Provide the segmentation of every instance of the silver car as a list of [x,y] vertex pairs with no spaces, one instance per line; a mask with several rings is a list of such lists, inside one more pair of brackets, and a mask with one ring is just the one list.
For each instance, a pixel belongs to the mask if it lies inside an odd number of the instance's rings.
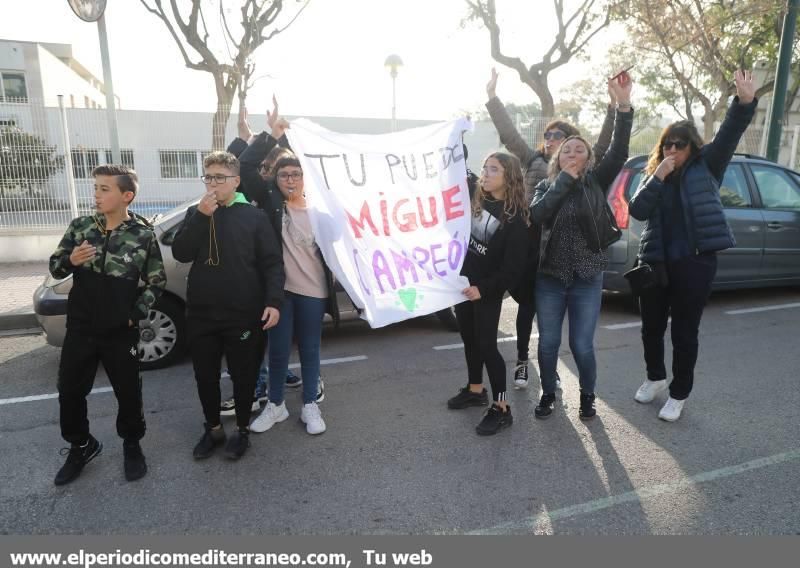
[[[720,189],[720,196],[728,222],[734,233],[737,246],[719,253],[717,272],[712,289],[735,289],[800,284],[800,174],[766,159],[750,155],[736,154],[727,168]],[[628,202],[640,184],[648,156],[638,156],[628,160],[609,191],[608,201],[623,232],[623,237],[609,248],[609,266],[604,275],[604,289],[630,293],[630,287],[622,275],[634,266],[644,223],[629,217]]]

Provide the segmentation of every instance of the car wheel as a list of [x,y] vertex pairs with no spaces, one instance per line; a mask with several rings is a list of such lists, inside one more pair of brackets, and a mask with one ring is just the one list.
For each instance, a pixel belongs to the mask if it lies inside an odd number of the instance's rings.
[[460,331],[459,330],[457,319],[455,316],[453,308],[446,308],[436,312],[436,315],[440,321],[448,331],[456,332]]
[[140,366],[142,370],[158,369],[170,366],[184,353],[186,341],[185,317],[182,305],[174,299],[167,297],[161,297],[150,311],[147,319],[140,321],[140,335],[139,346]]

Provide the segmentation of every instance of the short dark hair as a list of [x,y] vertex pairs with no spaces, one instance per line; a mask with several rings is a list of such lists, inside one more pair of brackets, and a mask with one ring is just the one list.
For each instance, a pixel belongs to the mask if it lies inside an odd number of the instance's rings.
[[98,175],[115,177],[115,181],[122,193],[130,191],[136,196],[138,189],[138,176],[134,169],[123,165],[105,164],[94,168],[92,172],[92,177],[96,178]]
[[278,171],[282,168],[292,166],[302,168],[301,164],[297,157],[293,155],[278,159],[273,166],[272,171],[273,175],[277,175]]

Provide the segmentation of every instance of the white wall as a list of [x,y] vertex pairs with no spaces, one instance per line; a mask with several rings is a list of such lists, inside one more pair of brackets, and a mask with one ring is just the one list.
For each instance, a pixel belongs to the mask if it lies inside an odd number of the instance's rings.
[[65,106],[70,106],[70,95],[74,96],[75,108],[86,108],[84,97],[88,96],[89,100],[105,107],[105,95],[76,73],[63,62],[41,46],[37,46],[37,51],[42,87],[42,92],[45,104],[53,106],[57,104],[57,95],[64,95]]

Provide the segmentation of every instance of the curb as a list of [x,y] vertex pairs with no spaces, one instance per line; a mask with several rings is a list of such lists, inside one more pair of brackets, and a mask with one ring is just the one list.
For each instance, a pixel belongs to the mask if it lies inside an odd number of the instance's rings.
[[35,313],[24,313],[22,314],[10,314],[0,315],[0,331],[15,330],[27,330],[40,327],[37,319]]

